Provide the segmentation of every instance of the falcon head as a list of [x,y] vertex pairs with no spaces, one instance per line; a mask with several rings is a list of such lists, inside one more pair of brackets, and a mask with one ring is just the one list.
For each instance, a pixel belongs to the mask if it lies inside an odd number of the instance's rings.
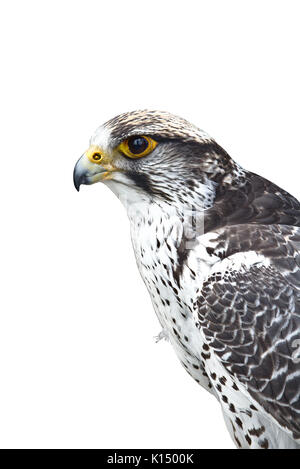
[[147,198],[153,201],[158,200],[174,205],[181,204],[198,205],[205,208],[212,206],[216,191],[216,187],[221,184],[231,183],[237,166],[225,151],[211,138],[204,132],[183,119],[165,112],[143,110],[122,114],[110,120],[98,128],[91,139],[89,148],[78,161],[74,170],[74,184],[78,191],[81,184],[91,184],[101,181],[110,187],[126,205],[129,201],[136,201]]

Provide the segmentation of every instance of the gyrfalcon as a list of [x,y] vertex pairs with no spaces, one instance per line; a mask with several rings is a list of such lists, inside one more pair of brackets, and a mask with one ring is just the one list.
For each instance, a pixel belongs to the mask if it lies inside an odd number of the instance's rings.
[[300,204],[294,197],[271,182],[242,168],[207,134],[183,119],[165,112],[143,110],[126,113],[114,118],[98,128],[91,139],[89,148],[78,161],[74,170],[74,181],[77,191],[81,184],[91,184],[101,181],[114,192],[126,208],[130,220],[132,241],[138,268],[151,297],[154,308],[162,328],[160,336],[168,339],[185,369],[196,381],[214,395],[221,405],[228,429],[238,448],[300,448]]

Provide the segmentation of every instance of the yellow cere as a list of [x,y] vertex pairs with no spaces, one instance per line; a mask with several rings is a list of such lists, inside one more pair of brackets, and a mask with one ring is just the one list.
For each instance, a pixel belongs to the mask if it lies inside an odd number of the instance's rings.
[[143,157],[147,155],[153,151],[157,145],[156,141],[150,137],[146,136],[131,136],[125,140],[119,145],[118,150],[126,156],[130,158],[139,158]]
[[87,151],[86,154],[87,157],[92,163],[101,164],[104,155],[101,152],[100,148],[97,146],[92,145]]

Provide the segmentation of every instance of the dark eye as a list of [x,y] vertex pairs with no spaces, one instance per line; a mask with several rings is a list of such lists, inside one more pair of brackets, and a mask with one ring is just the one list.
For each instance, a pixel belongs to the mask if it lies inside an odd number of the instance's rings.
[[145,137],[131,137],[129,138],[128,139],[128,147],[130,151],[132,154],[137,155],[144,152],[148,147],[149,144]]
[[157,144],[155,140],[148,136],[130,136],[119,145],[118,149],[126,156],[134,159],[143,157],[147,155],[152,151],[153,151]]

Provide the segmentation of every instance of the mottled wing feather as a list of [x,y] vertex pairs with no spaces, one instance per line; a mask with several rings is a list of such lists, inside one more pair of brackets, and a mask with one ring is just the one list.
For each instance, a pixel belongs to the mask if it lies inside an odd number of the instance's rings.
[[[199,322],[209,343],[228,371],[244,384],[253,398],[284,428],[292,432],[295,439],[300,439],[300,362],[299,357],[300,323],[299,259],[298,246],[299,228],[271,226],[250,227],[245,226],[233,228],[230,244],[230,230],[220,235],[219,246],[222,256],[251,249],[256,245],[259,253],[267,256],[270,262],[270,266],[256,265],[237,271],[227,271],[221,274],[216,273],[209,277],[203,286],[198,303]],[[252,233],[255,241],[248,235]]]

